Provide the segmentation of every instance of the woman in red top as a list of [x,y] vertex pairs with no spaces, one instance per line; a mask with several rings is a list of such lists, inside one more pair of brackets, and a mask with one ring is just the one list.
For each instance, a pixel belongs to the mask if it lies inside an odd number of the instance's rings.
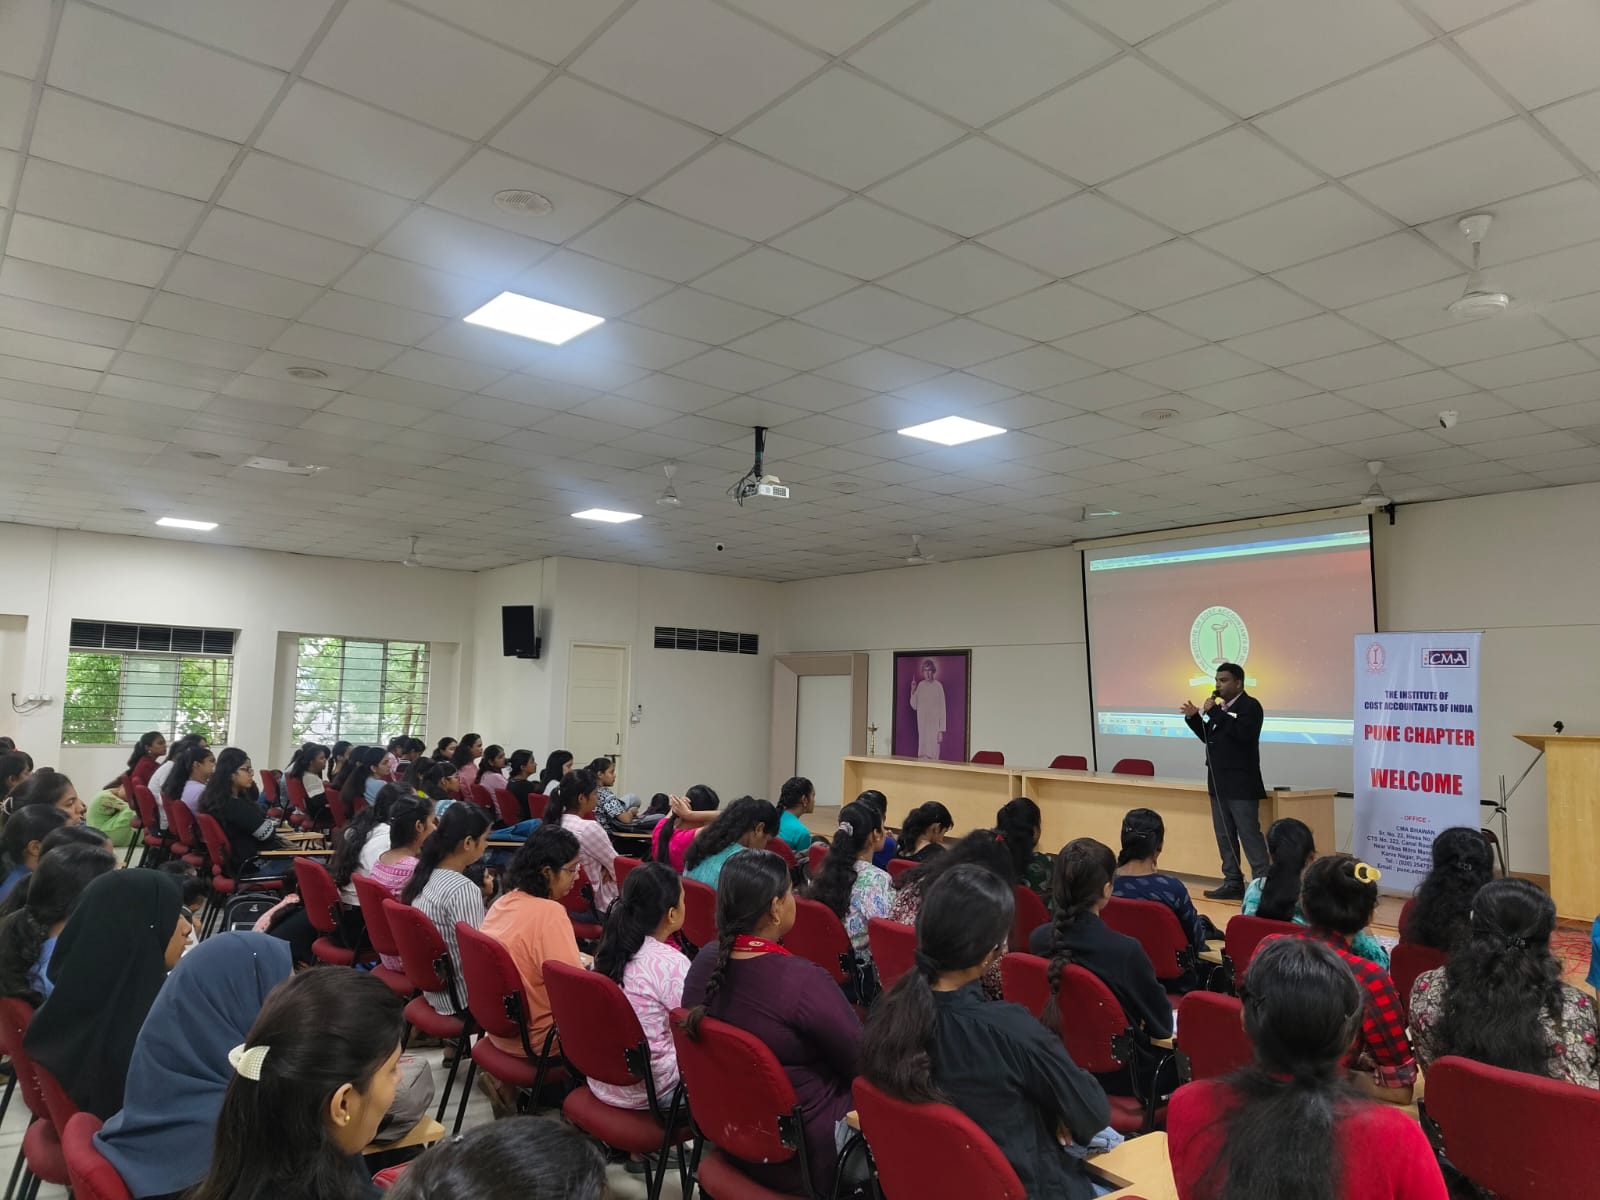
[[158,731],[150,731],[141,736],[138,743],[130,755],[127,765],[127,771],[131,774],[134,784],[149,787],[149,781],[159,762],[166,752],[166,742],[163,734]]
[[1346,1079],[1342,1064],[1363,1021],[1364,995],[1352,972],[1332,949],[1311,939],[1284,937],[1263,945],[1252,961],[1240,991],[1245,1029],[1255,1049],[1255,1064],[1224,1079],[1198,1081],[1179,1088],[1170,1099],[1167,1122],[1170,1155],[1179,1200],[1420,1200],[1446,1200],[1447,1190],[1432,1151],[1418,1123],[1398,1108],[1365,1099]]

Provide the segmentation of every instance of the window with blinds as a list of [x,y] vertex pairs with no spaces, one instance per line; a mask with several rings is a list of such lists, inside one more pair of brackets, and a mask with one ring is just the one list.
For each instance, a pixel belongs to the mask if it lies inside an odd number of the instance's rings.
[[418,736],[426,729],[429,659],[427,643],[332,637],[304,636],[298,642],[293,730],[295,742],[313,741],[328,744],[344,739],[358,744],[386,744],[390,738],[403,735]]
[[228,739],[236,631],[228,630],[113,623],[75,620],[71,623],[67,672],[63,695],[63,743],[81,745],[133,745],[146,731],[159,730],[169,738],[188,732],[199,733],[218,746]]

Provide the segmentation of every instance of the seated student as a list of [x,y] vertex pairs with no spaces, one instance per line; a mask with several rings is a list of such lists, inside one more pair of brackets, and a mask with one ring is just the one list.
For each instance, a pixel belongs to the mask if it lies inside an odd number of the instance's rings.
[[[894,897],[889,874],[871,861],[885,839],[880,812],[874,804],[858,800],[841,809],[838,828],[806,895],[822,903],[842,920],[858,961],[864,968],[870,964],[867,924],[870,919],[887,917]],[[875,976],[867,991],[875,991]]]
[[0,836],[0,902],[7,902],[17,887],[35,868],[42,853],[42,842],[50,833],[66,824],[66,815],[52,806],[35,805],[17,812],[8,819]]
[[809,779],[797,776],[789,779],[781,786],[777,807],[780,815],[777,835],[787,844],[798,860],[804,861],[811,845],[811,832],[800,818],[813,812],[815,808],[815,794],[814,787]]
[[1331,946],[1349,965],[1363,989],[1366,1002],[1359,1054],[1352,1063],[1358,1083],[1377,1098],[1401,1104],[1409,1103],[1418,1071],[1406,1034],[1401,1001],[1387,969],[1353,951],[1351,939],[1369,924],[1378,900],[1380,871],[1343,853],[1320,858],[1307,869],[1302,885],[1301,906],[1309,926],[1305,935]]
[[400,756],[408,739],[403,735],[397,735],[390,738],[385,748],[385,761],[389,769],[389,774],[392,779],[400,768]]
[[1051,960],[1050,978],[1052,993],[1045,1017],[1056,1009],[1056,994],[1062,969],[1069,964],[1084,967],[1103,981],[1119,1001],[1127,1017],[1152,1039],[1170,1038],[1174,1031],[1173,1010],[1148,956],[1138,941],[1109,929],[1098,915],[1112,895],[1115,861],[1108,846],[1089,838],[1080,838],[1068,843],[1058,857],[1053,887],[1056,906],[1053,921],[1032,931],[1028,949],[1034,954]]
[[1473,900],[1469,925],[1446,966],[1423,973],[1413,985],[1409,1023],[1418,1064],[1424,1071],[1441,1055],[1457,1055],[1502,1068],[1540,1075],[1585,1087],[1600,1088],[1600,1039],[1594,998],[1562,981],[1562,963],[1549,949],[1556,918],[1555,905],[1547,894],[1524,879],[1508,878],[1487,882]]
[[145,786],[156,796],[164,794],[165,784],[181,755],[186,751],[198,745],[207,745],[207,739],[201,735],[193,733],[187,733],[168,744],[166,757],[154,770]]
[[416,737],[404,736],[396,739],[398,745],[393,753],[396,759],[392,774],[395,781],[400,782],[406,778],[417,762],[423,758],[426,748],[425,743]]
[[1202,951],[1206,949],[1206,923],[1194,908],[1187,888],[1181,880],[1159,871],[1158,860],[1164,845],[1164,821],[1160,814],[1148,808],[1138,808],[1125,813],[1120,833],[1121,849],[1113,882],[1113,895],[1121,898],[1156,901],[1173,910],[1192,947]]
[[227,1053],[245,1039],[268,993],[293,974],[293,963],[284,941],[256,932],[224,932],[211,936],[184,955],[160,989],[135,1042],[128,1069],[125,1104],[94,1137],[96,1148],[111,1162],[136,1200],[180,1193],[202,1180],[210,1164],[218,1111],[234,1072]]
[[[665,1110],[680,1078],[669,1023],[670,1012],[681,1005],[690,960],[668,942],[684,924],[685,904],[681,879],[665,864],[650,862],[633,869],[625,880],[618,900],[612,909],[595,956],[594,969],[617,983],[626,995],[644,1033],[650,1054],[651,1077],[659,1105]],[[647,1087],[642,1083],[625,1087],[590,1079],[588,1087],[603,1102],[618,1107],[643,1110],[649,1107]]]
[[136,835],[132,827],[132,806],[127,797],[124,782],[120,777],[107,783],[87,805],[85,819],[88,825],[104,833],[113,845],[124,848],[133,843]]
[[245,1040],[227,1054],[234,1069],[218,1114],[211,1167],[189,1200],[362,1200],[375,1194],[361,1152],[374,1138],[399,1086],[403,1002],[379,980],[364,972],[331,968],[304,971],[272,990]]
[[[162,785],[161,796],[164,801],[181,802],[193,813],[198,813],[201,795],[215,770],[216,761],[212,751],[204,745],[194,744],[181,751]],[[165,804],[161,816],[165,822]]]
[[[681,874],[688,849],[700,827],[712,823],[720,806],[720,797],[708,785],[698,784],[690,787],[682,798],[669,798],[669,817],[657,824],[653,832],[651,858],[656,861],[666,862]],[[672,799],[679,799],[681,803],[671,804]]]
[[921,863],[944,851],[944,838],[955,822],[948,809],[940,802],[926,802],[911,811],[902,826],[896,858]]
[[[510,755],[506,772],[506,790],[518,800],[523,820],[533,817],[535,809],[530,798],[535,794],[543,795],[537,780],[539,766],[533,752],[527,749],[517,749]],[[538,806],[538,811],[542,811],[542,801]]]
[[347,760],[347,768],[337,786],[347,814],[353,815],[361,805],[372,803],[378,791],[389,781],[385,750],[378,746],[360,746],[353,750]]
[[[997,840],[993,830],[976,830],[967,834],[944,853],[934,856],[892,880],[893,897],[887,919],[903,925],[915,925],[921,906],[934,883],[946,873],[959,866],[975,865],[991,872],[1009,888],[1015,885],[1014,866],[1005,845]],[[987,999],[998,1000],[1002,997],[1002,981],[999,963],[997,959],[981,978],[982,989]]]
[[1436,1159],[1417,1121],[1388,1106],[1368,1101],[1346,1082],[1341,1065],[1362,1021],[1363,993],[1336,953],[1307,939],[1278,936],[1264,943],[1250,964],[1240,989],[1244,1026],[1256,1053],[1254,1064],[1226,1078],[1192,1082],[1173,1092],[1167,1114],[1168,1147],[1179,1200],[1266,1200],[1280,1197],[1298,1200],[1446,1200],[1447,1192]]
[[555,750],[550,753],[539,777],[539,790],[546,795],[553,795],[561,780],[574,766],[574,757],[569,750]]
[[532,1115],[501,1119],[436,1144],[413,1162],[386,1194],[389,1200],[574,1200],[604,1200],[608,1194],[604,1156],[586,1136],[572,1126]]
[[68,826],[83,825],[87,809],[71,781],[65,774],[46,768],[35,772],[13,790],[10,799],[10,811],[15,814],[30,806],[46,806],[55,808],[66,816]]
[[947,871],[928,890],[917,924],[917,964],[877,1002],[866,1021],[861,1075],[892,1096],[911,1103],[953,1104],[987,1133],[1014,1168],[1028,1196],[1086,1199],[1098,1193],[1081,1162],[1062,1146],[1062,1130],[1083,1146],[1109,1123],[1109,1103],[1096,1078],[1072,1062],[1061,1041],[1018,1004],[985,1002],[979,981],[1002,958],[1014,913],[1014,889],[990,871],[970,863]]
[[722,868],[728,859],[743,849],[764,849],[775,834],[778,824],[777,810],[770,802],[747,796],[735,801],[709,825],[700,829],[686,852],[684,877],[715,887]]
[[[876,808],[881,828],[887,824],[889,807],[887,797],[880,791],[870,789],[862,792],[856,799],[856,803],[864,802]],[[884,829],[884,837],[882,843],[872,857],[872,864],[882,869],[898,854],[898,844],[893,834]]]
[[32,773],[32,761],[25,753],[13,751],[0,755],[0,799],[8,798],[13,790]]
[[1038,845],[1041,835],[1041,813],[1036,803],[1027,797],[1017,797],[996,811],[995,827],[997,835],[1007,847],[1012,857],[1018,882],[1031,890],[1045,902],[1047,909],[1053,911],[1052,883],[1056,861],[1049,855],[1039,850]]
[[150,731],[142,735],[130,755],[124,773],[131,775],[133,783],[149,787],[149,781],[166,752],[166,739],[160,731]]
[[483,742],[481,736],[475,733],[468,733],[460,739],[450,757],[451,764],[455,766],[464,786],[476,782],[478,770],[477,761],[483,753]]
[[574,770],[563,777],[558,790],[547,802],[543,823],[562,826],[574,834],[580,846],[579,860],[592,891],[596,912],[605,914],[619,893],[614,872],[616,853],[606,833],[596,821],[590,819],[598,799],[598,783],[588,770]]
[[1400,931],[1401,940],[1431,947],[1449,953],[1466,934],[1475,896],[1493,877],[1493,856],[1491,848],[1479,829],[1452,827],[1444,830],[1435,838],[1431,850],[1432,867],[1417,889],[1414,903],[1408,906]]
[[436,815],[442,817],[443,813],[461,797],[461,784],[455,768],[450,762],[436,762],[422,766],[417,772],[414,785],[417,793],[434,801]]
[[656,793],[652,797],[647,807],[635,820],[635,826],[653,830],[670,815],[670,805],[671,797],[665,793]]
[[636,795],[618,797],[613,789],[616,782],[616,762],[609,757],[601,756],[591,761],[587,769],[595,776],[598,786],[598,794],[595,818],[607,830],[613,830],[620,825],[631,824],[637,816],[639,807]]
[[227,871],[232,876],[280,877],[291,873],[293,860],[288,858],[258,858],[263,850],[279,848],[276,819],[266,815],[259,803],[253,768],[248,755],[242,749],[227,747],[217,757],[217,765],[200,798],[200,812],[216,819],[229,841],[230,855]]
[[[456,923],[464,921],[476,928],[482,925],[486,894],[492,894],[492,883],[488,876],[480,887],[463,872],[482,857],[488,847],[490,818],[484,810],[473,804],[452,804],[439,819],[437,826],[422,844],[417,864],[400,897],[402,902],[414,906],[432,921],[444,942],[456,982],[455,997],[464,1009],[467,991],[461,968]],[[441,1014],[452,1015],[459,1011],[448,990],[423,993],[431,1005]]]
[[302,744],[292,757],[284,772],[284,777],[298,779],[306,794],[308,815],[315,820],[323,820],[329,816],[327,802],[323,795],[325,786],[323,772],[328,766],[330,756],[329,747],[318,743],[308,742]]
[[[1305,823],[1295,818],[1279,818],[1268,830],[1265,839],[1271,862],[1265,875],[1251,880],[1242,903],[1242,914],[1307,925],[1300,906],[1302,879],[1307,868],[1317,858],[1312,832]],[[1349,950],[1388,970],[1389,952],[1368,929],[1364,928],[1349,938]]]
[[717,888],[718,943],[701,948],[685,980],[683,1004],[691,1009],[685,1028],[690,1038],[697,1036],[700,1020],[707,1015],[749,1032],[771,1049],[793,1086],[799,1103],[811,1180],[801,1180],[796,1164],[741,1164],[744,1170],[764,1186],[781,1191],[825,1195],[834,1178],[838,1152],[848,1130],[843,1122],[853,1107],[851,1084],[856,1074],[862,1038],[861,1023],[830,975],[817,965],[786,951],[780,943],[795,921],[795,907],[789,871],[782,859],[770,851],[750,850],[735,854],[724,867]]
[[46,1001],[55,986],[47,971],[58,940],[75,905],[90,882],[117,867],[118,859],[108,848],[88,845],[61,845],[41,854],[36,871],[19,885],[15,895],[21,898],[20,904],[0,921],[0,995],[19,998],[35,1007]]
[[183,954],[191,928],[182,908],[182,889],[174,877],[148,869],[113,870],[94,879],[84,890],[58,938],[49,971],[55,988],[29,1024],[24,1043],[34,1059],[51,1072],[78,1108],[106,1120],[122,1107],[126,1074],[136,1036],[166,976]]
[[[389,807],[389,819],[386,843],[363,873],[398,900],[417,869],[423,844],[438,826],[433,801],[425,797],[402,795]],[[398,956],[380,953],[382,964],[392,971],[403,971],[403,965]]]
[[498,745],[490,745],[484,749],[478,764],[477,774],[473,782],[491,792],[507,790],[507,779],[505,773],[507,757],[503,747]]
[[439,739],[432,757],[436,761],[449,762],[458,744],[458,740],[448,735]]

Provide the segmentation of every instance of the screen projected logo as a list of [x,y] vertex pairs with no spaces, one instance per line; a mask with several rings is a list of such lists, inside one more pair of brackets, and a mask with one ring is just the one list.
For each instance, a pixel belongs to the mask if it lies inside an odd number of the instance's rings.
[[1242,618],[1231,608],[1218,605],[1205,609],[1195,619],[1190,630],[1190,649],[1194,661],[1202,673],[1210,676],[1221,663],[1230,662],[1243,666],[1248,658],[1250,641],[1248,630]]

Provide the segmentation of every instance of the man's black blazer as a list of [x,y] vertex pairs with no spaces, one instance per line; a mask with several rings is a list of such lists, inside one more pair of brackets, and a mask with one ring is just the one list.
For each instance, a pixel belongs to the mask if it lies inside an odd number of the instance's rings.
[[1186,722],[1192,731],[1206,743],[1213,788],[1218,797],[1259,799],[1266,794],[1260,767],[1259,741],[1264,719],[1263,706],[1248,693],[1242,693],[1227,712],[1216,706],[1207,714],[1187,717]]

